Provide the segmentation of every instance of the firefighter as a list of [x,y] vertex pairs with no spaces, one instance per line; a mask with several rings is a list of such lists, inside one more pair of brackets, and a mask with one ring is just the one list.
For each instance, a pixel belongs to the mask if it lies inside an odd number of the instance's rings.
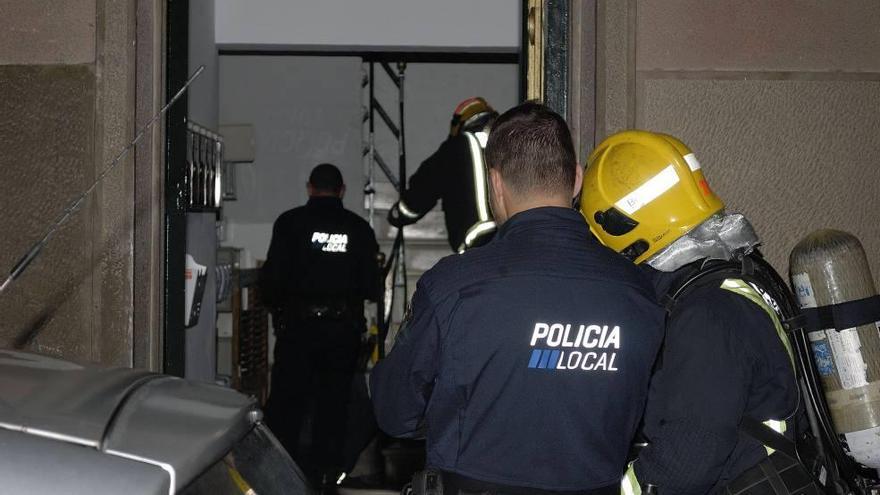
[[483,98],[474,97],[463,101],[455,109],[448,137],[436,152],[423,162],[409,180],[409,186],[404,190],[401,200],[394,204],[388,215],[389,223],[398,227],[415,223],[433,208],[438,200],[442,201],[449,243],[453,251],[460,252],[488,241],[496,228],[488,204],[486,167],[483,156],[490,126],[498,114]]
[[[758,439],[768,428],[787,435],[788,446],[792,444],[798,393],[792,348],[780,322],[779,309],[771,290],[748,275],[759,239],[745,216],[726,212],[722,201],[708,185],[697,157],[680,140],[664,134],[631,130],[612,135],[599,144],[587,161],[580,210],[601,242],[645,268],[653,277],[659,300],[666,302],[668,315],[664,348],[655,368],[643,422],[643,433],[648,445],[640,452],[624,480],[624,493],[637,493],[651,485],[662,494],[738,493],[750,484],[770,483],[774,466],[767,456],[774,449]],[[810,484],[801,476],[797,483]]]
[[655,301],[649,280],[627,260],[594,241],[582,216],[570,204],[580,187],[581,175],[565,120],[541,104],[525,103],[501,115],[494,125],[487,148],[493,212],[501,228],[489,244],[444,259],[420,278],[406,322],[390,355],[376,366],[371,377],[371,388],[378,424],[388,435],[417,438],[426,426],[427,465],[440,473],[445,493],[616,494],[630,443],[641,416],[652,365],[662,339],[663,311]]
[[[311,172],[307,186],[309,199],[306,205],[285,212],[276,220],[266,261],[260,272],[266,300],[272,310],[277,340],[275,345],[271,392],[266,407],[266,421],[288,452],[316,482],[325,477],[332,481],[344,465],[343,452],[348,402],[362,335],[365,330],[364,299],[376,300],[379,292],[378,247],[372,228],[358,215],[343,208],[342,201],[345,189],[340,171],[332,164],[320,164]],[[314,406],[309,452],[302,452],[299,445],[302,425],[312,402]]]

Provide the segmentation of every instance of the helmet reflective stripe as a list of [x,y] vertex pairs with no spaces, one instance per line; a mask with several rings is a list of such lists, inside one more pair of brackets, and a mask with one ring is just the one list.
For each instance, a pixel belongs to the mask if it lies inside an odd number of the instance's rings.
[[692,153],[684,155],[684,159],[687,163],[691,171],[694,172],[701,169],[701,166],[695,155]]
[[679,182],[679,178],[675,170],[674,165],[670,164],[666,168],[615,203],[616,207],[629,215],[631,215],[673,187]]
[[398,201],[398,211],[404,216],[411,219],[416,219],[420,216],[418,213],[412,210],[405,204],[403,200]]
[[630,463],[624,476],[621,481],[621,495],[641,495],[641,488],[634,471],[633,467],[633,463]]

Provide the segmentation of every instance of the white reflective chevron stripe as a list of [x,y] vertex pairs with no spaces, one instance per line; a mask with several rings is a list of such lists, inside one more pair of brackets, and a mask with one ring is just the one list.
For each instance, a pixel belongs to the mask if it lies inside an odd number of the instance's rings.
[[691,153],[684,156],[684,158],[688,165],[690,170],[694,172],[701,169],[701,165],[693,153]]
[[781,434],[784,434],[786,430],[786,425],[785,421],[773,420],[768,420],[763,423],[775,431]]
[[483,149],[478,138],[472,132],[465,132],[464,135],[467,138],[472,160],[471,159],[474,179],[474,187],[478,218],[479,222],[485,222],[491,219],[489,212],[488,201],[488,183],[486,177],[486,168],[483,156]]
[[621,489],[620,491],[621,495],[641,495],[641,488],[634,471],[633,467],[633,463],[630,463],[624,476],[621,481]]
[[464,252],[482,235],[496,228],[496,223],[490,220],[490,221],[479,223],[469,229],[463,242],[458,250],[459,254]]
[[626,214],[631,215],[673,187],[680,181],[674,167],[671,163],[662,171],[616,202],[615,206]]
[[402,215],[411,219],[417,219],[420,215],[418,213],[412,210],[401,200],[398,203],[398,210]]
[[[766,420],[763,424],[769,427],[778,433],[783,434],[783,436],[786,431],[787,427],[786,421],[772,420]],[[766,450],[768,455],[771,455],[775,450],[770,447],[765,445]]]
[[482,131],[474,133],[474,135],[477,139],[479,142],[482,149],[485,149],[487,145],[488,139],[488,133]]

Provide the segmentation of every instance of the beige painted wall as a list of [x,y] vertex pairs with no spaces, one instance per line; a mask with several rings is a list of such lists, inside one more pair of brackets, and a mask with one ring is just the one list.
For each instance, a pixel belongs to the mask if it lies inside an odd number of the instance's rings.
[[880,114],[880,3],[873,0],[854,0],[842,3],[819,0],[718,0],[599,0],[597,5],[596,142],[618,130],[634,127],[666,132],[679,137],[696,151],[712,186],[725,199],[730,210],[743,212],[752,220],[764,242],[766,254],[779,271],[787,273],[789,252],[800,239],[815,229],[829,227],[850,231],[863,241],[876,279],[880,272]]
[[[157,40],[153,16],[161,18],[160,1],[116,2],[108,0],[30,1],[0,0],[0,115],[4,115],[0,127],[0,273],[4,275],[72,199],[92,182],[134,135],[135,121],[152,112],[158,92],[148,82],[158,77],[153,61],[161,59],[161,52],[141,47],[142,68],[136,72],[136,40]],[[0,348],[18,348],[76,359],[128,366],[136,363],[150,368],[156,360],[152,317],[138,314],[138,321],[152,327],[139,329],[149,335],[135,353],[136,334],[134,309],[136,246],[143,266],[156,265],[153,242],[159,229],[153,214],[156,204],[150,193],[162,187],[155,174],[158,165],[148,146],[137,152],[139,174],[135,172],[135,156],[130,156],[96,190],[13,287],[0,296]],[[136,245],[135,224],[154,233],[141,232]],[[135,94],[147,95],[136,109]],[[140,288],[145,298],[156,291]],[[145,276],[147,287],[157,282]]]

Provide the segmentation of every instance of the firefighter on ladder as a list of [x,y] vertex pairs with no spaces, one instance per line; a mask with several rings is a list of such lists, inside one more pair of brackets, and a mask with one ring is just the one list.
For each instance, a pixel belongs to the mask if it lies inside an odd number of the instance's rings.
[[449,136],[433,154],[421,164],[417,171],[411,176],[401,198],[389,211],[388,220],[393,226],[400,227],[417,222],[435,206],[439,199],[442,203],[450,247],[458,252],[483,244],[490,239],[496,228],[488,203],[488,185],[483,153],[488,137],[488,129],[498,114],[483,98],[475,97],[463,101],[455,109],[451,124]]
[[590,156],[585,174],[580,208],[595,235],[609,247],[641,265],[653,276],[659,300],[666,302],[668,316],[664,348],[655,368],[644,419],[643,433],[648,443],[630,466],[621,489],[626,495],[638,494],[650,487],[662,494],[747,493],[762,487],[769,493],[814,493],[812,480],[804,469],[795,469],[799,476],[782,479],[778,472],[781,465],[803,468],[795,459],[769,458],[774,448],[756,437],[771,437],[784,451],[793,452],[793,416],[797,409],[799,396],[792,350],[771,291],[744,277],[759,241],[750,223],[742,215],[726,213],[721,199],[709,188],[695,155],[679,139],[663,134],[640,131],[623,131],[604,140]]

